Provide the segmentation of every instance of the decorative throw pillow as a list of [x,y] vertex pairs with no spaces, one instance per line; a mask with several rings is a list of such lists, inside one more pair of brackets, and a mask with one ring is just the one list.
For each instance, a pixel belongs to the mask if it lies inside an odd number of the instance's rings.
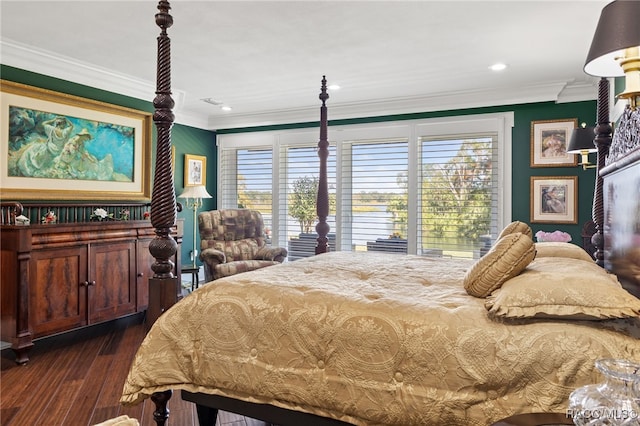
[[491,318],[546,318],[588,320],[633,317],[640,317],[640,300],[623,289],[615,275],[608,273],[594,262],[568,258],[538,257],[519,275],[505,282],[501,288],[493,292],[484,302]]
[[502,230],[497,239],[498,240],[506,235],[519,232],[526,235],[532,239],[533,235],[531,228],[526,223],[518,221],[513,221]]
[[529,235],[518,232],[508,234],[499,239],[489,251],[482,257],[466,272],[463,283],[468,294],[477,297],[485,297],[498,288],[507,280],[519,274],[535,257],[534,243]]
[[573,258],[590,262],[594,262],[590,255],[583,249],[575,244],[563,242],[537,242],[535,246],[537,253],[535,258],[548,257]]

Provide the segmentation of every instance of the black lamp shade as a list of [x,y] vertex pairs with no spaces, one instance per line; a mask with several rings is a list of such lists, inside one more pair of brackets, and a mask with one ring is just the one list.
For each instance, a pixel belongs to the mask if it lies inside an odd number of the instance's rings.
[[575,154],[579,154],[583,151],[596,152],[597,149],[594,143],[595,134],[594,127],[580,127],[575,129],[572,133],[570,141],[567,147],[567,153]]
[[587,58],[584,69],[587,74],[602,77],[614,77],[623,76],[624,72],[615,58],[621,56],[620,50],[632,47],[640,46],[640,0],[615,0],[603,8]]

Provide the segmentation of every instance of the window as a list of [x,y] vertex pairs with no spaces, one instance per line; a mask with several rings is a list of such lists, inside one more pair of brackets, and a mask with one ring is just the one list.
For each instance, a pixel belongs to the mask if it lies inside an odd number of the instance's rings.
[[[330,210],[328,221],[331,227],[329,238],[331,250],[361,250],[443,256],[479,257],[489,246],[498,229],[510,221],[510,170],[512,113],[470,116],[329,127],[330,153],[328,164]],[[219,208],[240,206],[255,208],[263,212],[273,231],[274,244],[289,248],[291,260],[313,254],[315,246],[315,194],[318,176],[317,128],[227,135],[219,135],[220,159]]]
[[[281,224],[282,234],[286,236],[286,241],[280,241],[283,247],[288,246],[290,261],[315,254],[317,235],[315,229],[317,221],[316,204],[318,181],[319,160],[316,144],[294,145],[280,145],[280,200],[278,209],[281,214]],[[330,147],[327,163],[330,204],[330,209],[327,221],[333,231],[335,228],[335,147]],[[335,250],[335,230],[329,237],[331,250]]]
[[408,152],[408,139],[392,140],[345,141],[342,145],[342,161],[341,212],[342,222],[341,233],[342,249],[397,252],[407,253],[407,233],[408,167],[409,163]]
[[497,135],[468,135],[458,137],[450,136],[446,138],[420,138],[421,161],[419,233],[419,252],[423,254],[441,255],[446,254],[457,257],[473,257],[483,251],[491,240],[492,222],[496,221],[497,199]]
[[265,231],[270,239],[273,225],[272,220],[272,180],[272,149],[239,149],[237,150],[225,150],[221,160],[221,170],[227,170],[222,176],[221,193],[222,205],[226,208],[246,208],[258,210],[262,213],[265,224]]

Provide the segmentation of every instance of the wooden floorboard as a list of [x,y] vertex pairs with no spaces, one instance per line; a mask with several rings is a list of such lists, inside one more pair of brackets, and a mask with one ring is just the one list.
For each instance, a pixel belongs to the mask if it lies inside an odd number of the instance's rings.
[[[0,425],[9,426],[41,425],[88,426],[122,415],[127,415],[138,420],[141,426],[154,426],[153,417],[154,405],[149,399],[136,406],[124,407],[120,405],[119,400],[126,376],[134,356],[146,333],[146,327],[141,316],[136,316],[37,341],[30,353],[30,361],[25,365],[17,365],[12,350],[2,350],[0,361]],[[175,392],[170,402],[170,426],[198,426],[195,407],[192,403],[182,400],[179,392]],[[218,424],[225,426],[264,426],[265,423],[228,413],[221,413]]]

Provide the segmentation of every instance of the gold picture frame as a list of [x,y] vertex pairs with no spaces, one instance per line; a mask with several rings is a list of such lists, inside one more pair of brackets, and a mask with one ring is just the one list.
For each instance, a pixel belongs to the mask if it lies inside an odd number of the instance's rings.
[[0,128],[5,129],[0,135],[0,197],[4,199],[91,200],[124,200],[147,201],[151,199],[151,134],[152,114],[150,113],[8,81],[0,80],[1,97],[0,106]]
[[191,186],[202,185],[206,186],[206,156],[201,156],[189,154],[185,154],[184,175],[184,187]]
[[171,163],[172,173],[175,173],[176,169],[176,149],[175,145],[172,145],[171,148]]
[[557,120],[551,120],[533,121],[531,124],[531,150],[530,165],[532,168],[541,167],[571,167],[577,165],[576,155],[567,153],[566,150],[573,131],[577,126],[577,119],[559,119]]
[[530,206],[531,210],[530,219],[531,223],[555,223],[576,224],[578,221],[578,198],[577,176],[556,176],[546,177],[533,176],[531,180],[530,192],[531,196]]

